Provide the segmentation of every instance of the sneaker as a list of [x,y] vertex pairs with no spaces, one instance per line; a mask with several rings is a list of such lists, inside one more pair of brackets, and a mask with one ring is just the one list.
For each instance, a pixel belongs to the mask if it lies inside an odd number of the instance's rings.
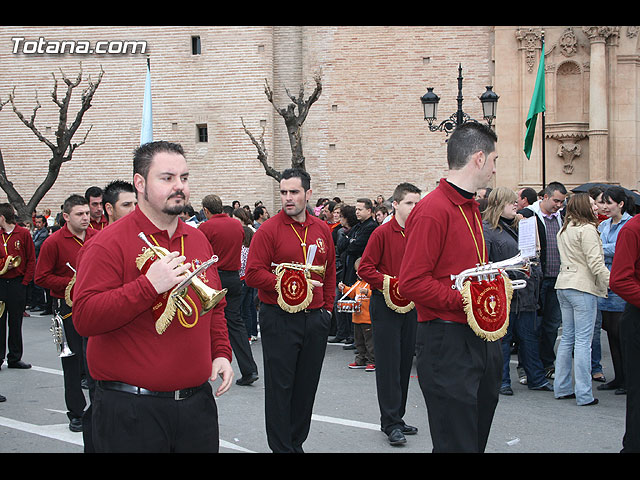
[[552,367],[549,367],[545,368],[546,373],[545,376],[548,379],[554,379],[555,375],[555,369],[552,365]]
[[367,365],[366,366],[365,371],[370,372],[374,372],[375,370],[375,364],[369,364]]
[[347,339],[345,337],[341,337],[335,336],[337,337],[332,337],[328,338],[327,343],[332,344],[344,344]]
[[527,376],[523,367],[517,367],[517,371],[519,379],[519,383],[523,385],[526,385],[527,383]]
[[358,364],[355,362],[351,363],[347,366],[351,369],[366,369],[367,367],[367,365],[362,365]]

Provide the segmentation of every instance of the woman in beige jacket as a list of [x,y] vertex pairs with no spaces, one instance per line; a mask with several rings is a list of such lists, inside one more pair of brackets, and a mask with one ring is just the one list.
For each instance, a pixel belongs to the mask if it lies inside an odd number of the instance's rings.
[[[575,398],[578,405],[595,405],[599,401],[593,397],[591,377],[591,344],[597,312],[597,297],[606,297],[609,280],[609,271],[605,265],[602,245],[598,231],[593,199],[586,192],[572,195],[568,202],[563,226],[557,236],[561,265],[555,287],[562,314],[562,335],[556,357],[554,392],[555,397],[559,399]],[[575,387],[572,386],[572,362],[574,367]]]

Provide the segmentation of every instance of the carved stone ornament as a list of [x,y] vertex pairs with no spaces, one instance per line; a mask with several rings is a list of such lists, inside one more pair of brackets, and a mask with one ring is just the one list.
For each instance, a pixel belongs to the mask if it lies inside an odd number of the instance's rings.
[[552,123],[547,126],[546,137],[560,142],[557,149],[557,156],[564,160],[563,172],[570,175],[574,172],[574,160],[581,155],[582,149],[578,142],[588,137],[587,128],[588,130],[588,124],[580,122],[560,122],[556,123]]
[[564,56],[569,57],[575,55],[577,51],[578,40],[572,28],[568,27],[563,33],[560,38],[558,44],[560,48],[560,51]]
[[564,173],[568,174],[572,174],[574,170],[573,161],[575,157],[579,157],[581,154],[581,147],[579,144],[570,142],[563,142],[558,147],[557,155],[565,160],[565,164],[563,165],[563,169]]
[[539,27],[518,28],[515,33],[517,40],[519,40],[521,44],[521,48],[525,51],[527,69],[529,73],[533,72],[535,66],[537,65],[536,50],[541,49],[542,29]]

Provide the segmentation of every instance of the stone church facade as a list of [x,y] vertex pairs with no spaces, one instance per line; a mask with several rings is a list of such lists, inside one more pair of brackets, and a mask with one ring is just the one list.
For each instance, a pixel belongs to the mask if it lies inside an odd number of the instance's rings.
[[[40,101],[35,123],[44,136],[54,139],[58,118],[50,94],[55,74],[61,90],[61,72],[74,79],[81,69],[85,79],[75,93],[70,111],[75,114],[87,76],[96,79],[102,68],[104,76],[74,141],[80,141],[91,125],[87,140],[62,167],[59,178],[37,208],[57,210],[69,193],[82,193],[91,185],[103,186],[115,178],[131,180],[132,151],[139,143],[147,59],[151,64],[154,138],[182,143],[191,169],[191,201],[197,210],[204,195],[216,193],[229,205],[234,199],[251,206],[260,199],[274,212],[279,207],[277,183],[266,175],[242,123],[257,137],[263,131],[270,164],[279,171],[289,166],[291,153],[283,120],[265,96],[266,83],[273,89],[275,105],[282,109],[290,103],[286,90],[298,97],[302,85],[306,99],[314,89],[313,74],[320,72],[323,91],[304,122],[302,139],[307,168],[312,176],[313,199],[338,196],[350,204],[360,197],[390,196],[397,183],[411,181],[428,193],[446,173],[446,133],[428,131],[419,99],[431,86],[440,97],[438,122],[456,111],[458,66],[463,68],[463,109],[472,119],[483,120],[479,97],[490,84],[499,96],[497,117],[493,124],[497,134],[499,159],[494,185],[539,187],[555,179],[570,187],[593,181],[615,183],[637,190],[640,171],[639,27],[621,26],[183,26],[126,26],[19,27],[1,26],[0,37],[0,102],[14,92],[16,108],[28,117]],[[51,153],[15,115],[9,102],[0,112],[0,144],[7,176],[26,200],[43,180]],[[526,122],[544,35],[545,47],[546,104],[544,150],[540,120],[530,160],[522,152]],[[108,53],[84,53],[80,45],[97,46],[102,41]],[[75,46],[76,52],[55,53],[57,41]],[[140,41],[137,51],[122,51],[123,41]]]

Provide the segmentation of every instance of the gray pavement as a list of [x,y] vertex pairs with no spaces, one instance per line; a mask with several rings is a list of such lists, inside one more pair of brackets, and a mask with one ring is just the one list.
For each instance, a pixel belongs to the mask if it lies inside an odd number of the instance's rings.
[[[555,400],[552,392],[531,391],[518,383],[512,356],[512,384],[515,394],[511,397],[501,396],[497,409],[486,452],[493,453],[616,453],[620,451],[624,431],[626,396],[597,391],[598,405],[579,408],[572,400]],[[419,428],[418,435],[408,437],[405,446],[391,447],[380,430],[374,373],[348,369],[347,365],[353,360],[353,351],[344,350],[341,345],[327,345],[326,357],[316,399],[310,434],[304,448],[307,453],[429,453],[432,447],[428,426],[425,405],[414,369],[411,377],[405,421]],[[49,329],[51,317],[34,314],[23,322],[24,360],[34,366],[28,370],[7,369],[6,362],[0,372],[0,393],[8,399],[0,405],[0,453],[79,453],[83,451],[82,434],[69,431],[64,402],[61,367]],[[269,453],[264,426],[264,384],[260,379],[251,386],[240,387],[234,384],[228,393],[217,399],[220,421],[221,453]],[[606,376],[613,377],[606,332],[602,332],[603,360]],[[251,345],[254,357],[261,370],[262,362],[261,342]],[[234,360],[237,379],[239,374]]]

